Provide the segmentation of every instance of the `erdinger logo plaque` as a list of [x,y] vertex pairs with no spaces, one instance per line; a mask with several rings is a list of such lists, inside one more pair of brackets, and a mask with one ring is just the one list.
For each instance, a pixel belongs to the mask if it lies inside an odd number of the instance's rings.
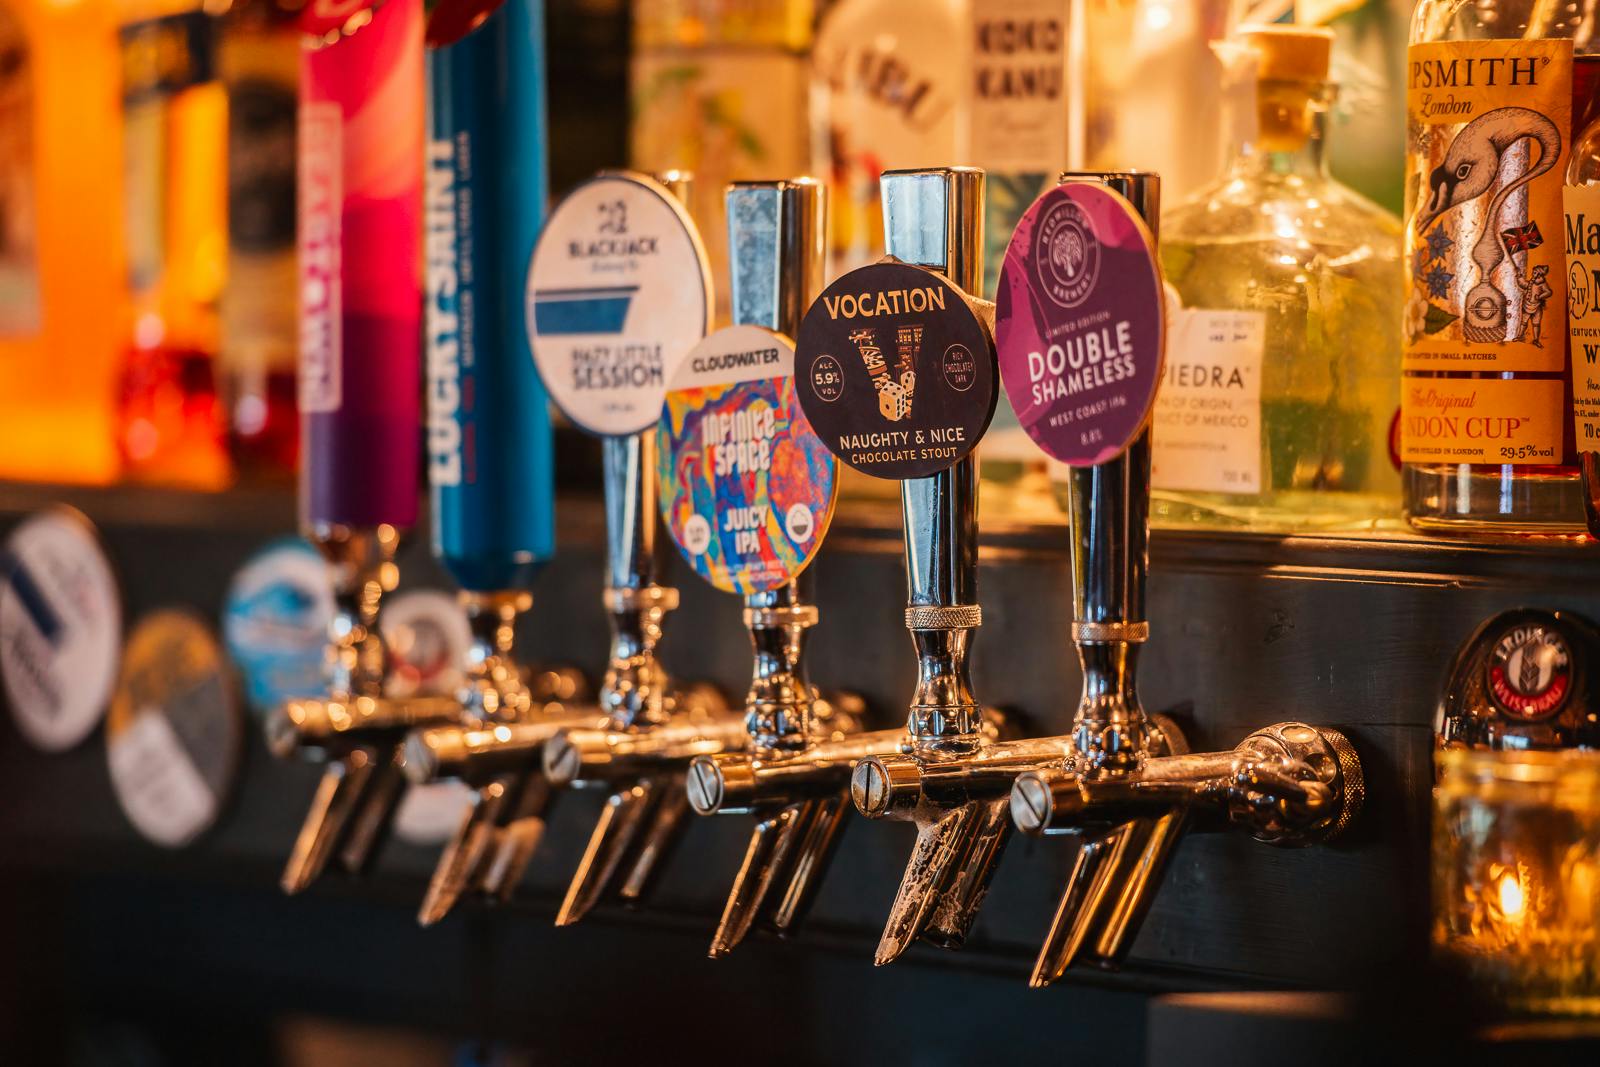
[[1059,307],[1070,310],[1082,303],[1093,290],[1099,273],[1101,254],[1100,242],[1077,203],[1065,198],[1051,203],[1039,219],[1034,233],[1033,258],[1040,291]]
[[1515,718],[1527,720],[1543,719],[1561,710],[1571,690],[1571,657],[1566,641],[1552,629],[1536,623],[1523,623],[1513,627],[1497,640],[1487,661],[1487,687],[1496,706],[1503,712]]
[[849,466],[875,477],[900,480],[930,476],[953,466],[971,451],[988,427],[997,399],[997,371],[990,332],[960,291],[937,272],[888,259],[851,272],[834,281],[811,306],[799,330],[794,373],[800,405],[826,447]]

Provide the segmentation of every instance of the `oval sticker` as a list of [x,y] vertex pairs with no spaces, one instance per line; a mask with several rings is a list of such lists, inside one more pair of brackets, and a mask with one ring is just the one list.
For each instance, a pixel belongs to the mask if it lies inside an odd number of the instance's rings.
[[316,696],[326,691],[326,652],[335,609],[332,579],[328,564],[308,543],[298,538],[287,538],[273,543],[252,556],[230,581],[222,612],[222,631],[228,653],[239,672],[247,701],[254,710],[265,714],[290,698]]
[[639,175],[607,174],[580,185],[554,209],[535,248],[527,282],[527,327],[535,362],[552,397],[571,420],[595,435],[627,435],[646,429],[658,419],[665,391],[678,362],[705,336],[711,317],[711,285],[707,258],[696,229],[682,206],[659,183]]
[[113,572],[90,522],[76,510],[55,506],[29,517],[14,529],[0,552],[0,673],[9,706],[21,732],[35,746],[47,752],[62,752],[82,742],[102,719],[115,682],[121,633],[121,607]]
[[1129,201],[1106,186],[1090,182],[1071,182],[1051,189],[1034,202],[1018,224],[1005,254],[997,297],[995,330],[1002,381],[1025,432],[1049,456],[1076,467],[1103,463],[1124,451],[1147,423],[1161,375],[1165,338],[1163,291],[1151,235]]
[[928,476],[951,467],[973,450],[993,416],[997,397],[994,347],[988,329],[958,289],[932,270],[887,260],[860,268],[836,279],[811,306],[800,327],[796,358],[796,391],[807,417],[828,449],[849,466],[875,477],[902,480]]
[[190,612],[170,609],[154,612],[134,626],[125,648],[117,687],[107,719],[106,742],[110,775],[116,797],[130,822],[148,840],[170,849],[185,846],[214,824],[238,771],[244,729],[220,648],[206,625]]
[[794,579],[815,557],[832,517],[837,487],[837,462],[814,431],[796,396],[793,347],[784,336],[761,327],[741,324],[708,336],[680,365],[666,397],[658,427],[658,470],[662,513],[673,540],[700,576],[723,591],[747,594],[776,588]]

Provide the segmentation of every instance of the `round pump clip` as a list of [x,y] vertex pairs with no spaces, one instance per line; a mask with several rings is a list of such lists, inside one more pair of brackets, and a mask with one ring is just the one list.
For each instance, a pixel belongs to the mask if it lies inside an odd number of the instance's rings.
[[1024,431],[1048,456],[1074,467],[1105,463],[1126,450],[1148,423],[1161,377],[1165,342],[1163,286],[1153,237],[1130,201],[1099,182],[1068,181],[1043,193],[1025,213],[1014,232],[1003,261],[996,304],[996,338],[1001,379]]
[[837,495],[837,462],[813,429],[797,397],[793,344],[783,335],[759,326],[739,325],[716,331],[693,349],[675,373],[657,425],[659,501],[667,529],[683,555],[701,577],[719,589],[745,595],[777,588],[795,579],[816,556],[832,517]]
[[578,186],[554,208],[534,250],[526,286],[527,329],[535,362],[552,398],[573,422],[595,435],[622,436],[641,432],[656,423],[667,387],[680,361],[706,334],[712,316],[712,286],[707,256],[697,231],[685,209],[662,184],[642,174],[605,172]]
[[800,326],[795,361],[796,390],[803,410],[826,447],[847,465],[874,477],[903,480],[927,477],[954,466],[974,449],[992,420],[997,398],[994,344],[987,324],[967,295],[933,270],[889,259],[848,272],[828,286],[810,308]]

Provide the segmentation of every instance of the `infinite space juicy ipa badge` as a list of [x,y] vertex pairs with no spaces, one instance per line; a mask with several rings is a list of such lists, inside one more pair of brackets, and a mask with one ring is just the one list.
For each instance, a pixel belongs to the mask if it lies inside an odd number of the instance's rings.
[[680,365],[667,394],[658,428],[658,468],[662,512],[672,537],[699,575],[721,590],[745,594],[772,589],[794,579],[816,555],[831,518],[837,489],[836,461],[813,430],[796,396],[793,348],[785,337],[761,327],[746,325],[719,330],[693,349]]
[[90,522],[75,510],[55,506],[27,518],[0,547],[0,671],[7,702],[21,732],[35,746],[49,753],[70,749],[86,738],[103,716],[116,677],[121,627],[121,608],[114,574]]
[[1107,461],[1128,448],[1146,423],[1160,378],[1164,349],[1163,291],[1151,236],[1130,203],[1105,185],[1076,181],[1045,192],[1024,214],[1006,252],[997,296],[996,331],[1001,377],[1022,426],[1043,452],[1068,465],[1085,466]]
[[901,480],[928,476],[951,467],[974,448],[993,416],[997,398],[994,350],[988,330],[959,290],[934,271],[888,260],[851,271],[833,282],[810,308],[800,327],[796,358],[796,391],[807,417],[826,446],[846,464],[871,476]]
[[535,248],[527,284],[527,326],[536,364],[550,393],[569,418],[588,431],[601,435],[625,435],[640,432],[656,422],[667,384],[679,360],[704,337],[711,317],[711,287],[705,251],[687,213],[659,184],[640,176],[602,175],[579,186],[555,208]]

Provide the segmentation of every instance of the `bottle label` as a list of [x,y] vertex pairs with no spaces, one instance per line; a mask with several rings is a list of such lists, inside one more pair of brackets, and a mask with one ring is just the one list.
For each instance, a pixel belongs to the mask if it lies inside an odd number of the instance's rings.
[[1007,249],[996,305],[996,332],[1003,383],[1024,430],[1048,456],[1077,467],[1107,462],[1125,450],[1147,424],[1160,378],[1165,342],[1164,295],[1152,237],[1129,201],[1102,184],[1078,181],[1060,185],[1040,197],[1023,216]]
[[1600,183],[1581,186],[1567,186],[1564,191],[1565,224],[1564,229],[1567,264],[1567,307],[1572,369],[1573,413],[1577,452],[1600,453]]
[[659,418],[667,384],[681,359],[704,337],[710,323],[712,294],[707,256],[687,212],[658,183],[633,175],[602,175],[579,186],[554,209],[536,246],[527,280],[527,326],[536,364],[553,398],[570,419],[594,435],[627,435],[652,427]]
[[837,462],[813,430],[796,396],[793,347],[784,336],[754,325],[740,325],[721,330],[706,338],[678,367],[658,427],[658,467],[661,509],[671,536],[699,575],[718,589],[744,594],[774,589],[796,578],[816,555],[830,521],[837,490]]
[[34,128],[35,93],[32,54],[22,24],[8,6],[0,5],[0,336],[36,334],[41,327],[41,289],[38,265]]
[[[1404,370],[1564,372],[1566,360],[1565,273],[1560,251],[1561,199],[1572,120],[1572,42],[1566,39],[1462,41],[1413,45],[1409,51],[1407,104],[1409,127],[1406,252],[1410,280],[1405,322]],[[1501,395],[1478,389],[1479,401]],[[1543,427],[1551,418],[1539,414],[1537,423]]]
[[1259,311],[1173,308],[1169,310],[1169,354],[1156,400],[1152,438],[1152,486],[1160,490],[1253,494],[1263,492],[1261,384],[1267,316]]
[[1555,464],[1563,460],[1563,381],[1556,379],[1517,379],[1407,378],[1402,383],[1401,459],[1404,463]]
[[299,409],[304,413],[331,413],[339,410],[342,392],[342,283],[341,260],[342,224],[342,112],[339,104],[331,101],[305,101],[300,108],[299,200],[300,346],[299,377]]
[[930,476],[953,466],[975,448],[993,416],[997,395],[994,347],[988,329],[958,289],[932,270],[887,260],[855,270],[835,280],[812,305],[800,326],[796,364],[800,403],[827,448],[852,468],[879,478],[902,480]]

